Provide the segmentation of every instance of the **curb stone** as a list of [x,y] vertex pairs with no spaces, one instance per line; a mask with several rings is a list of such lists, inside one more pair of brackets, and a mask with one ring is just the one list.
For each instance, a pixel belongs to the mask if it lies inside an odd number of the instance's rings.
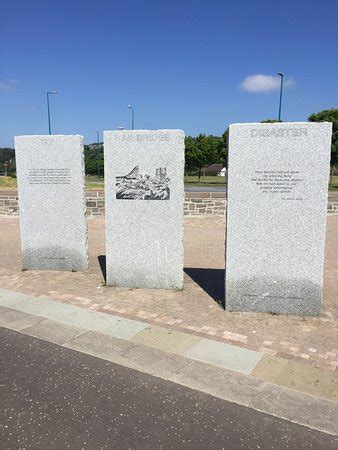
[[[161,350],[160,342],[157,347],[142,336],[151,334],[151,325],[138,321],[134,321],[56,302],[47,298],[35,297],[10,291],[0,290],[0,326],[84,353],[134,369],[204,392],[231,402],[237,403],[299,424],[338,436],[338,402],[298,390],[272,383],[268,379],[264,379],[264,373],[259,372],[259,379],[253,376],[259,365],[263,355],[254,351],[250,367],[233,366],[231,371],[227,365],[231,360],[235,360],[243,349],[239,347],[218,343],[230,348],[230,355],[217,345],[217,349],[208,353],[208,346],[213,347],[216,342],[203,338],[191,341],[191,335],[181,332],[179,349],[177,353],[170,351],[167,345]],[[162,333],[174,334],[176,333],[163,328]],[[182,345],[186,334],[188,343]],[[202,345],[202,353],[197,353]]]

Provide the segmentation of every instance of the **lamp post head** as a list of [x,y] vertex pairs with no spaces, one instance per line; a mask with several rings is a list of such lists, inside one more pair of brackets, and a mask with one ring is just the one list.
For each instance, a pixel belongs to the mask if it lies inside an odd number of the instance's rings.
[[282,78],[284,75],[284,73],[280,72],[277,74],[280,75]]
[[47,94],[58,94],[58,91],[48,91]]
[[134,109],[132,105],[129,104],[128,107],[130,109]]

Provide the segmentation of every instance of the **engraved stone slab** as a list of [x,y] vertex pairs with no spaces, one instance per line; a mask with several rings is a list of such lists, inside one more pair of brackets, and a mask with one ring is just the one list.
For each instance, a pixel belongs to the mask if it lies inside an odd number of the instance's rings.
[[184,133],[180,130],[161,130],[151,131],[141,130],[125,131],[104,131],[106,238],[106,263],[107,285],[117,286],[174,289],[183,287],[183,213],[184,191],[183,177],[184,173]]
[[316,315],[320,314],[323,278],[323,268],[331,139],[331,123],[277,123],[273,124],[235,124],[230,126],[229,135],[226,250],[226,308],[230,310],[271,312],[307,315]]
[[24,269],[41,270],[88,270],[87,225],[85,195],[85,177],[83,140],[82,136],[50,135],[52,136],[21,136],[15,138],[15,146],[19,199],[21,236],[23,259],[22,264]]

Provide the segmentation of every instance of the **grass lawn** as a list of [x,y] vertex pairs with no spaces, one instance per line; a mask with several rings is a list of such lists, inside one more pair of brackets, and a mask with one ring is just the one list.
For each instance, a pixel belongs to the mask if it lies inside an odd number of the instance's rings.
[[[103,189],[104,187],[104,180],[103,178],[99,178],[92,176],[86,176],[86,185],[87,189]],[[17,187],[17,182],[16,178],[15,178],[0,176],[0,190],[3,189],[16,189]]]
[[[186,185],[193,186],[203,186],[208,187],[219,186],[217,187],[225,186],[225,177],[211,176],[201,177],[200,183],[197,176],[189,176],[183,178]],[[86,175],[86,185],[87,189],[104,189],[104,179],[96,176],[90,175]],[[15,178],[0,176],[0,189],[16,189],[17,185],[17,179]],[[332,182],[329,187],[330,190],[338,189],[338,175],[335,175]]]
[[104,178],[98,177],[95,175],[86,175],[86,185],[87,189],[104,189]]
[[17,185],[17,181],[16,178],[6,177],[4,176],[0,176],[0,189],[16,189]]
[[225,185],[226,177],[216,176],[204,176],[206,177],[201,176],[200,181],[199,183],[198,180],[198,176],[185,176],[184,179],[185,184],[195,184],[200,186],[201,185],[215,185],[220,186]]
[[334,175],[333,177],[333,181],[332,182],[329,186],[329,189],[338,189],[338,175]]

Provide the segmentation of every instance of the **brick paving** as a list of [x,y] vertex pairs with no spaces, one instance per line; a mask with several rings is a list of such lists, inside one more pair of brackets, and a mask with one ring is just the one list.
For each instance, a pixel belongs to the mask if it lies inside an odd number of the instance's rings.
[[237,313],[224,311],[222,304],[224,293],[224,240],[225,218],[215,217],[185,218],[185,289],[181,292],[172,292],[161,290],[116,288],[105,287],[100,264],[104,266],[104,221],[100,218],[89,221],[90,270],[86,273],[77,273],[33,271],[21,272],[21,263],[19,221],[17,217],[0,217],[0,287],[37,296],[47,296],[62,302],[129,318],[140,319],[146,322],[162,326],[250,349],[289,360],[305,362],[312,365],[336,371],[338,366],[338,338],[337,328],[338,306],[338,216],[328,216],[324,277],[324,299],[321,316],[317,318],[250,313]]

